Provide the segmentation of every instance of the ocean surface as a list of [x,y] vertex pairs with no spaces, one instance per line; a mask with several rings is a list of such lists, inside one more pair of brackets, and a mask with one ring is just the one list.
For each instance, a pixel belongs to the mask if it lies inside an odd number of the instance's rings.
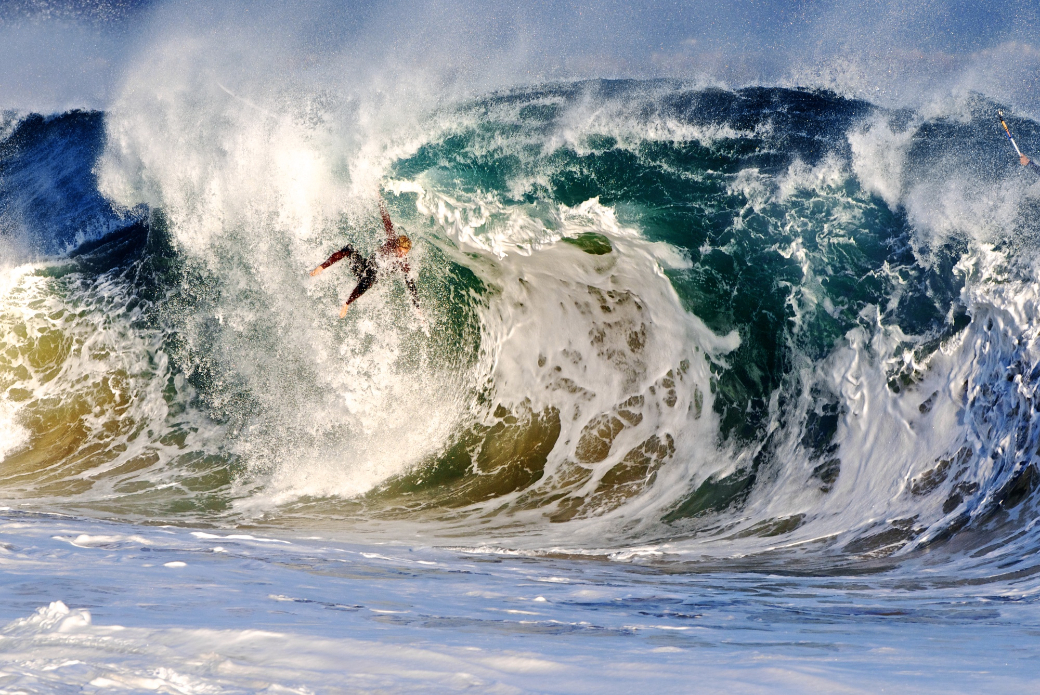
[[[363,106],[325,91],[289,90],[244,94],[202,70],[178,84],[152,88],[163,63],[145,65],[105,110],[5,111],[0,119],[0,499],[0,692],[328,693],[337,692],[1032,692],[1040,687],[1040,222],[1040,179],[1018,164],[995,116],[1000,107],[1024,151],[1040,151],[1040,123],[974,91],[926,108],[897,107],[817,87],[708,85],[679,79],[571,80],[495,89],[440,101],[409,120],[374,124]],[[415,245],[409,257],[422,308],[415,312],[400,278],[388,274],[340,320],[337,311],[356,283],[345,263],[311,279],[310,270],[347,242],[369,254],[382,242],[379,199]]]

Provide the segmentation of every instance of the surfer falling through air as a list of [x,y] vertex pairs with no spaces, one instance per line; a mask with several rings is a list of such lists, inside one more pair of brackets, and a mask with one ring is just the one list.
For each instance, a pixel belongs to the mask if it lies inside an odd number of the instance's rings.
[[998,117],[1003,128],[1006,134],[1019,157],[1020,164],[1023,166],[1028,166],[1036,173],[1040,176],[1040,166],[1022,153],[1010,132],[1010,131],[1004,119],[1003,112],[998,110]]
[[391,220],[384,203],[380,199],[380,211],[386,235],[386,242],[369,258],[364,258],[349,244],[333,254],[325,261],[311,272],[312,277],[320,275],[325,269],[344,258],[349,258],[351,262],[351,269],[358,279],[358,284],[340,310],[340,318],[345,317],[350,305],[375,284],[381,274],[391,270],[400,270],[404,275],[404,280],[416,310],[419,311],[419,298],[415,283],[408,275],[410,268],[405,258],[411,248],[411,240],[406,236],[396,234]]

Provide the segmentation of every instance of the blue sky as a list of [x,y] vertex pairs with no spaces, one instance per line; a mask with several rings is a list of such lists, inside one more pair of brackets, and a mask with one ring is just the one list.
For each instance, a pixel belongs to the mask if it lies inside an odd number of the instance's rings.
[[[1037,49],[1040,2],[1019,0],[1005,2],[864,0],[852,1],[770,1],[644,0],[489,2],[470,0],[388,0],[381,2],[298,0],[291,2],[216,2],[132,0],[0,0],[0,101],[0,108],[62,109],[77,106],[103,108],[117,90],[125,69],[156,43],[177,32],[220,40],[220,34],[253,34],[259,51],[268,42],[311,62],[348,54],[373,64],[404,60],[426,65],[440,61],[454,70],[484,75],[475,82],[494,86],[504,82],[593,77],[708,76],[734,82],[800,81],[799,75],[831,75],[822,81],[847,79],[854,70],[864,85],[875,77],[879,88],[894,89],[907,79],[916,84],[946,80],[956,71],[984,72],[978,80],[1001,79],[1000,61],[1012,61],[1008,70],[1026,75],[1037,61],[1020,57]],[[990,51],[994,78],[973,63],[985,59]],[[997,89],[1014,92],[1014,84]]]

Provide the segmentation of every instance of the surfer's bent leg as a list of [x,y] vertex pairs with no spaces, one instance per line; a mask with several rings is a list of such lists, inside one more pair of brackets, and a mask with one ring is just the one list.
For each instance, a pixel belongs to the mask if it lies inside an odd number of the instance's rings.
[[325,261],[313,270],[310,274],[313,277],[319,275],[330,266],[346,257],[357,255],[353,247],[348,244],[338,251],[333,254]]
[[358,283],[345,304],[350,305],[374,285],[377,279],[377,271],[374,263],[369,260],[355,255],[353,262],[352,268],[358,277]]
[[325,269],[344,258],[352,255],[356,255],[352,246],[348,244],[341,249],[330,256],[326,261],[321,264],[321,268]]

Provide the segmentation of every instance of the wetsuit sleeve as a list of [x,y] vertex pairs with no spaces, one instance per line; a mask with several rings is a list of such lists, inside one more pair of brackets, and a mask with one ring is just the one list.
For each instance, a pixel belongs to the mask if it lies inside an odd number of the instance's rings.
[[326,261],[321,264],[322,269],[326,269],[333,264],[352,254],[354,250],[349,244],[340,250],[331,255]]
[[1040,177],[1040,166],[1034,160],[1030,159],[1026,167],[1030,169]]
[[401,259],[397,261],[399,270],[403,273],[405,284],[408,290],[412,301],[416,309],[420,309],[420,305],[417,287],[414,280],[409,275],[410,271],[410,267],[406,260]]
[[410,278],[405,276],[405,283],[411,297],[413,304],[416,309],[420,309],[420,303],[416,283]]
[[385,230],[386,236],[388,241],[392,242],[396,240],[396,234],[391,219],[382,199],[380,201],[380,211]]

